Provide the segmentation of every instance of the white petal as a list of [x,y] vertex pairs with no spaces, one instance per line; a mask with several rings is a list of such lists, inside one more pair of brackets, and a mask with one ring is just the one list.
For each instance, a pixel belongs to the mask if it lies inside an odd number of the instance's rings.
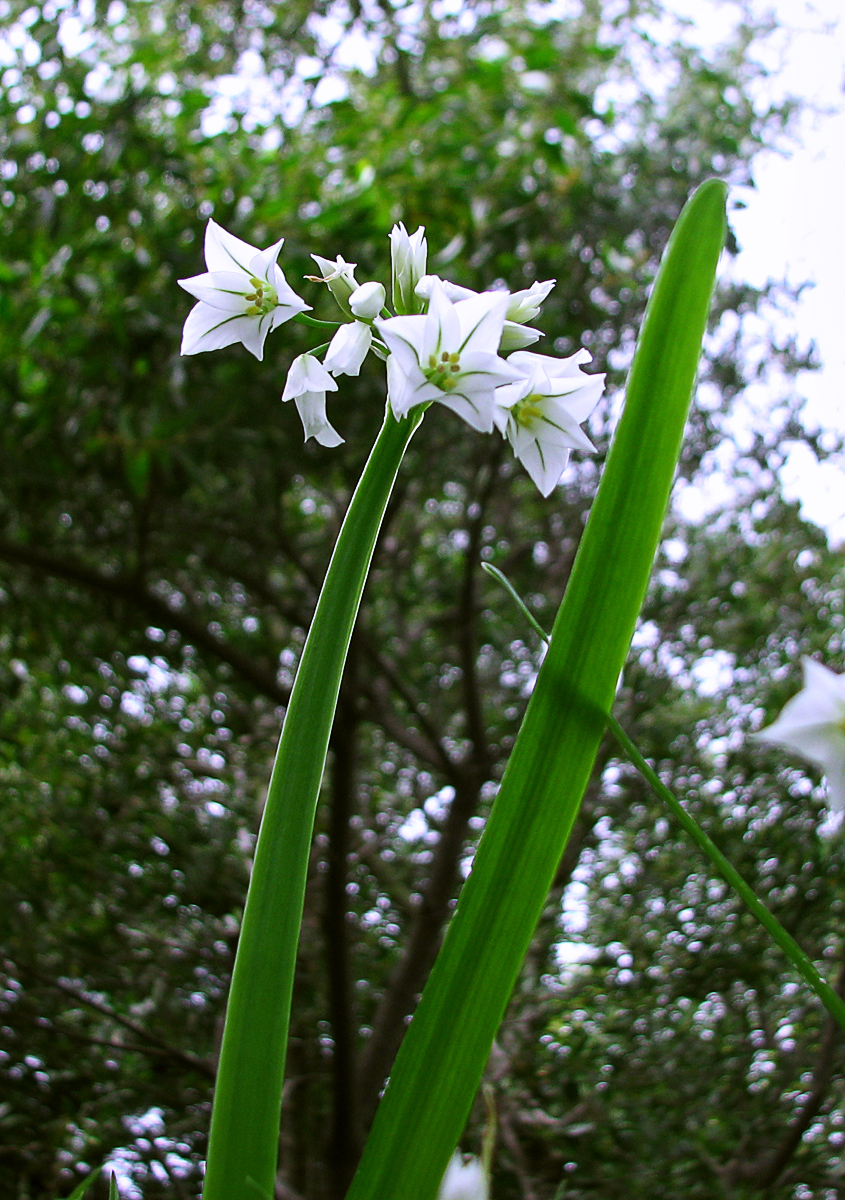
[[295,403],[303,425],[306,441],[313,436],[318,443],[328,447],[332,447],[341,444],[344,440],[331,425],[327,418],[325,409],[326,401],[325,392],[306,392],[296,397]]
[[542,303],[555,285],[555,279],[533,283],[531,287],[511,294],[511,300],[507,312],[507,319],[512,322],[522,324],[533,319],[538,315]]
[[344,374],[356,377],[371,345],[372,333],[368,325],[358,321],[340,326],[332,339],[324,360],[324,368],[335,375]]
[[456,1152],[449,1163],[438,1191],[437,1200],[488,1200],[489,1187],[485,1172],[479,1160],[474,1158],[465,1164],[460,1153]]
[[804,681],[804,688],[816,692],[821,696],[825,696],[834,702],[838,701],[845,705],[845,675],[839,675],[823,665],[808,657],[803,657],[802,662]]
[[494,427],[494,415],[496,407],[492,390],[489,389],[475,393],[468,390],[462,392],[446,393],[438,391],[437,400],[461,417],[473,428],[483,433],[491,433]]
[[179,285],[197,299],[219,310],[226,312],[235,312],[244,313],[248,305],[245,295],[253,290],[247,277],[243,273],[232,271],[215,271],[178,281]]
[[[581,376],[576,380],[552,380],[550,394],[576,423],[580,424],[589,417],[604,392],[605,374],[592,376]],[[568,385],[572,383],[576,385],[570,390]]]
[[502,354],[521,349],[538,341],[542,335],[541,331],[529,326],[519,324],[505,320],[499,349]]
[[265,280],[272,285],[273,281],[273,270],[285,239],[283,238],[276,243],[262,251],[256,252],[249,264],[249,272],[253,277]]
[[[256,317],[229,315],[202,302],[194,306],[185,322],[181,350],[183,356],[227,347],[238,342],[243,342],[254,354],[255,333],[259,331],[262,346],[267,330],[260,334]],[[255,357],[262,358],[259,352]]]
[[378,318],[374,320],[374,324],[380,335],[392,352],[401,348],[412,348],[416,358],[419,362],[424,340],[427,316],[419,315],[399,316],[386,319]]
[[592,355],[584,348],[580,348],[576,353],[566,358],[561,359],[528,351],[518,351],[510,356],[508,361],[526,370],[536,367],[542,370],[551,378],[556,378],[566,375],[578,375],[580,363],[590,363]]
[[322,275],[322,280],[326,282],[331,279],[346,277],[348,282],[352,283],[353,287],[358,287],[354,280],[354,274],[357,264],[346,262],[339,254],[335,263],[316,254],[311,254],[312,259],[317,263]]
[[845,811],[845,755],[838,762],[829,764],[824,771],[827,786],[829,805],[832,810],[838,812]]
[[306,353],[298,356],[293,362],[289,370],[284,391],[281,398],[285,402],[310,392],[338,391],[338,385],[328,372],[313,355]]
[[403,370],[396,354],[392,352],[388,358],[386,364],[389,403],[395,417],[399,419],[404,418],[413,406],[419,402],[416,398],[416,392],[409,380],[407,373]]
[[443,287],[439,280],[435,279],[432,285],[428,311],[424,318],[422,346],[420,348],[420,362],[427,362],[432,354],[438,358],[442,352],[450,353],[459,351],[463,340],[460,321],[455,304],[449,300]]
[[228,232],[210,218],[206,228],[204,249],[208,271],[230,271],[234,268],[238,268],[246,274],[250,274],[249,265],[256,254],[260,253],[257,249]]
[[263,360],[264,343],[267,335],[272,330],[272,314],[238,318],[244,324],[239,338],[243,344],[259,361]]
[[509,299],[509,293],[503,291],[484,293],[459,302],[454,307],[460,324],[462,356],[464,351],[487,351],[495,354],[500,344],[506,311]]
[[515,453],[544,497],[549,496],[556,486],[569,460],[570,453],[569,449],[541,444],[533,439],[520,450]]
[[368,282],[359,286],[349,297],[349,306],[354,315],[359,318],[371,320],[378,317],[385,303],[386,293],[383,285],[377,282]]
[[274,327],[301,312],[308,311],[312,307],[303,301],[293,290],[287,282],[283,272],[277,264],[272,264],[269,275],[269,280],[276,292],[279,307],[274,310]]

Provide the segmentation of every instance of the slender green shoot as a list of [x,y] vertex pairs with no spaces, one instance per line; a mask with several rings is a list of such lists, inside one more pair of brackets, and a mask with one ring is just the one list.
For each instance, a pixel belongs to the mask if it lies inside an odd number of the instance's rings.
[[[607,726],[632,763],[674,815],[685,831],[742,900],[753,915],[765,929],[843,1029],[845,1031],[845,1002],[822,976],[804,951],[760,900],[756,894],[652,768],[614,716],[610,713],[606,718]],[[550,638],[533,616],[510,582],[499,569],[487,563],[482,563],[483,568],[506,589],[536,633],[548,646]]]
[[841,1027],[845,1031],[845,1002],[822,976],[808,956],[760,900],[751,888],[643,757],[629,736],[613,716],[607,716],[608,727],[633,764],[671,811],[685,831],[743,901],[753,915],[767,931],[805,981],[809,985]]

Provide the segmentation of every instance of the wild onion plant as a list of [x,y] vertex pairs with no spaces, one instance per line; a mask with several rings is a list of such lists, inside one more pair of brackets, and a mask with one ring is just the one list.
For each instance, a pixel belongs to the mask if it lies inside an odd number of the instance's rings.
[[[344,663],[379,529],[405,449],[422,419],[464,420],[481,434],[503,436],[544,496],[551,496],[572,451],[593,449],[581,427],[603,393],[603,376],[585,373],[586,349],[562,360],[526,349],[541,336],[531,325],[554,281],[539,282],[522,291],[473,292],[427,273],[425,230],[409,235],[401,224],[391,233],[391,309],[383,283],[355,279],[355,263],[312,256],[340,311],[337,323],[314,321],[277,264],[282,242],[260,251],[209,222],[205,246],[207,272],[181,283],[198,300],[186,322],[182,350],[186,355],[241,342],[261,360],[267,335],[289,319],[304,322],[330,339],[292,362],[281,400],[294,400],[307,437],[329,447],[343,440],[327,411],[327,400],[371,353],[386,362],[387,402],[383,423],[350,504],[331,560],[291,693],[261,826],[233,975],[214,1102],[203,1200],[253,1200],[273,1197],[291,992],[315,811]],[[689,201],[672,234],[649,302],[613,443],[524,720],[444,943],[397,1058],[348,1200],[417,1200],[486,1194],[489,1162],[465,1164],[453,1155],[481,1080],[488,1054],[568,837],[608,723],[658,791],[663,786],[610,716],[614,695],[649,579],[678,457],[725,230],[725,185],[710,180]],[[845,1006],[674,799],[664,795],[696,842],[732,883],[844,1026]]]

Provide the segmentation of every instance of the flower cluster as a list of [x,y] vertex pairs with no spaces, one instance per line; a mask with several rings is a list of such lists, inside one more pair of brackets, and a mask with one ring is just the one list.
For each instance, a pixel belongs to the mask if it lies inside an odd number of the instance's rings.
[[[370,351],[386,361],[389,406],[399,420],[413,409],[438,403],[450,409],[481,433],[501,432],[545,497],[557,486],[572,449],[594,450],[581,428],[603,392],[604,376],[583,374],[580,366],[591,359],[586,349],[562,360],[525,350],[542,336],[531,324],[555,283],[552,279],[512,294],[502,289],[479,293],[426,273],[427,245],[423,227],[410,236],[401,222],[390,233],[393,314],[386,306],[386,289],[378,282],[357,283],[354,263],[312,256],[321,274],[307,278],[327,285],[344,318],[328,344],[297,357],[290,368],[281,400],[295,400],[306,436],[329,448],[343,442],[326,414],[326,394],[338,391],[337,376],[357,376]],[[186,320],[181,353],[192,354],[241,342],[261,361],[267,332],[311,308],[289,288],[277,260],[283,240],[260,252],[209,221],[205,242],[207,273],[180,282],[198,301]]]

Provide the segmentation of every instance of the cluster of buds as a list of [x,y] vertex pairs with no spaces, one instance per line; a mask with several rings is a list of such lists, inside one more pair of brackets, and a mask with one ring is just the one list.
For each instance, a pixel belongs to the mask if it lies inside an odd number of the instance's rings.
[[[312,255],[321,273],[307,278],[327,285],[344,319],[328,344],[297,357],[290,368],[281,400],[294,400],[308,438],[330,447],[343,442],[326,414],[326,394],[338,391],[337,376],[357,376],[370,351],[387,362],[388,404],[399,420],[416,407],[443,404],[481,433],[501,432],[545,497],[557,486],[573,448],[589,451],[595,448],[580,428],[602,395],[604,375],[584,375],[580,366],[591,358],[585,349],[563,360],[525,350],[542,336],[531,324],[555,283],[551,279],[512,294],[502,289],[478,293],[427,273],[427,246],[423,227],[410,236],[401,222],[390,233],[393,313],[387,307],[386,287],[377,282],[357,283],[354,263]],[[205,242],[207,273],[180,282],[198,301],[185,323],[182,354],[221,348],[240,341],[261,361],[267,333],[310,308],[289,286],[277,261],[283,240],[261,252],[209,221]]]

